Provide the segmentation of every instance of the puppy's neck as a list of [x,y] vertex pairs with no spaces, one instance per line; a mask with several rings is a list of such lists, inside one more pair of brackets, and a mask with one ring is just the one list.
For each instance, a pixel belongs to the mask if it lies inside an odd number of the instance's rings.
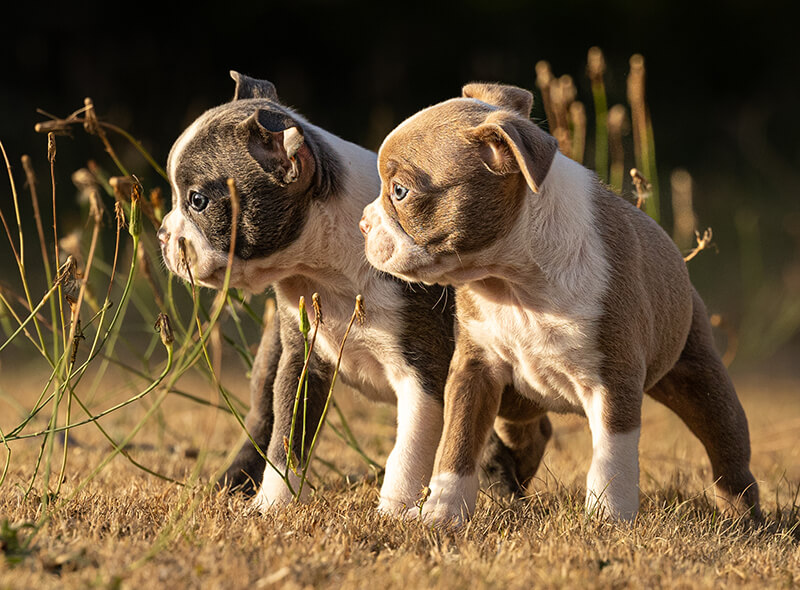
[[602,241],[595,226],[595,196],[598,190],[597,180],[590,171],[558,152],[545,179],[537,194],[528,189],[516,221],[508,233],[474,258],[475,274],[467,283],[470,288],[493,299],[529,301],[545,298],[568,299],[570,294],[591,296],[606,283],[607,262]]

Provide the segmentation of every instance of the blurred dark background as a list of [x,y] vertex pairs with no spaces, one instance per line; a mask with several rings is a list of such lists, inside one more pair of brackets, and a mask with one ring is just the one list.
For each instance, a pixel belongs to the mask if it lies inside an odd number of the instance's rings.
[[[645,57],[648,102],[654,128],[663,224],[671,232],[669,173],[683,167],[692,175],[699,230],[712,225],[717,249],[708,250],[689,263],[693,277],[711,312],[722,314],[741,340],[736,364],[743,368],[796,371],[800,339],[800,76],[796,20],[785,14],[785,1],[706,3],[663,0],[541,3],[507,0],[401,4],[359,1],[270,3],[232,1],[195,3],[190,6],[110,3],[74,3],[15,5],[20,14],[6,14],[0,27],[0,135],[21,187],[20,155],[31,154],[42,182],[47,178],[46,138],[33,132],[34,124],[45,119],[36,108],[64,117],[82,106],[84,97],[91,96],[101,117],[130,131],[163,164],[173,141],[197,114],[232,97],[231,69],[273,81],[282,99],[322,127],[374,150],[390,129],[420,108],[458,94],[467,80],[499,81],[535,89],[535,63],[547,59],[555,75],[571,74],[589,116],[589,145],[593,126],[590,85],[586,73],[587,49],[598,45],[606,55],[609,104],[625,103],[629,56],[639,52]],[[58,197],[68,209],[75,195],[69,175],[91,158],[111,167],[98,143],[78,130],[73,138],[60,138],[57,166]],[[120,143],[133,168],[152,184],[166,185]],[[5,180],[0,189],[0,206],[10,216],[10,190]]]

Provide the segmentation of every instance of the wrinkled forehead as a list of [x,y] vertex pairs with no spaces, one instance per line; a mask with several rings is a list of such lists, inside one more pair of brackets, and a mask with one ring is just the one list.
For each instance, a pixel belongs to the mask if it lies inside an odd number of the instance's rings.
[[393,130],[386,138],[380,148],[378,158],[379,172],[386,175],[396,162],[409,163],[420,162],[421,159],[445,166],[454,158],[458,158],[469,144],[463,132],[482,123],[490,112],[497,109],[476,99],[456,98],[427,108],[410,117]]

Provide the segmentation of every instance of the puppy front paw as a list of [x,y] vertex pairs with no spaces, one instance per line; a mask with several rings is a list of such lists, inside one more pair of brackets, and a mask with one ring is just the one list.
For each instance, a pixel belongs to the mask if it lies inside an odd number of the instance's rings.
[[419,518],[427,524],[441,528],[450,529],[457,529],[462,527],[469,519],[475,508],[478,486],[478,478],[475,474],[464,476],[451,473],[441,473],[434,476],[431,481],[429,496],[421,506],[408,510],[407,515],[413,518]]

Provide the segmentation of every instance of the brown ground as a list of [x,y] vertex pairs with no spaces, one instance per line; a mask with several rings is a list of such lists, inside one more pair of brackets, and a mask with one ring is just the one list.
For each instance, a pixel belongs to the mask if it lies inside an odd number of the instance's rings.
[[[192,486],[182,487],[145,473],[119,455],[82,491],[58,509],[37,534],[28,552],[13,552],[13,532],[2,535],[6,559],[0,558],[0,588],[81,588],[93,586],[145,589],[160,588],[394,588],[667,587],[795,587],[800,584],[800,548],[792,530],[800,520],[799,382],[740,377],[736,381],[750,421],[753,450],[753,470],[761,486],[762,502],[772,527],[762,532],[714,518],[709,466],[701,446],[668,410],[650,401],[645,405],[641,452],[642,509],[634,526],[621,526],[587,520],[582,509],[583,484],[591,453],[587,424],[574,417],[555,417],[555,434],[529,501],[510,503],[481,495],[474,519],[463,533],[450,534],[428,529],[416,522],[399,522],[375,514],[378,489],[361,459],[328,431],[320,447],[320,457],[352,476],[349,482],[318,462],[315,482],[320,483],[318,498],[309,505],[294,506],[265,518],[248,513],[243,499],[205,492],[204,486],[240,435],[231,417],[179,398],[170,398],[136,438],[130,454],[146,466]],[[14,442],[10,470],[0,497],[0,521],[7,518],[21,540],[31,533],[21,524],[38,520],[42,509],[36,492],[23,498],[39,448],[38,442]],[[338,394],[346,415],[367,452],[382,462],[392,446],[393,409],[371,405],[343,390]],[[61,498],[65,498],[109,451],[109,445],[92,424],[75,429]],[[38,393],[23,380],[10,377],[7,366],[0,370],[0,425],[5,431],[18,420],[18,411],[8,400],[9,395],[28,408]],[[146,411],[148,400],[103,419],[109,433],[120,440]],[[208,397],[209,386],[185,381],[178,386]],[[102,409],[118,394],[111,392],[93,406]],[[246,384],[235,380],[228,384],[241,395]],[[192,477],[199,464],[199,479]]]

